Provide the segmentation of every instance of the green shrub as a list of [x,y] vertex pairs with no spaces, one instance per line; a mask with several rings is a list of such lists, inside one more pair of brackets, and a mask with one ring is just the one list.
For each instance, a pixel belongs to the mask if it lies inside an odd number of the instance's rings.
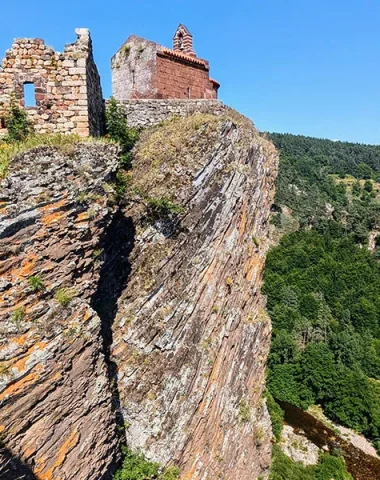
[[20,330],[22,322],[24,318],[25,314],[25,307],[20,307],[13,311],[11,318],[12,322],[16,325],[17,330]]
[[337,457],[327,454],[322,454],[317,465],[313,466],[305,466],[299,462],[295,462],[285,455],[278,446],[274,446],[273,449],[271,471],[270,476],[270,480],[353,480],[351,475],[347,472],[345,463],[343,458]]
[[342,457],[338,457],[327,454],[322,455],[319,463],[316,468],[316,472],[315,477],[316,480],[328,480],[332,479],[337,480],[352,480],[352,477],[347,471],[344,459]]
[[125,447],[123,449],[123,462],[121,467],[114,475],[114,480],[147,480],[151,479],[158,480],[176,480],[179,474],[179,470],[173,466],[162,469],[158,463],[148,461],[142,453],[135,453]]
[[44,287],[44,284],[40,276],[39,275],[36,275],[29,277],[28,282],[31,289],[35,292],[41,291]]
[[32,133],[32,127],[29,121],[26,111],[20,108],[15,99],[12,99],[9,112],[6,118],[6,125],[8,133],[6,140],[10,142],[21,141],[25,140],[27,136]]
[[166,197],[158,198],[146,197],[147,207],[147,214],[148,218],[152,221],[159,219],[163,219],[172,217],[182,213],[184,209]]
[[371,180],[366,180],[364,184],[364,190],[367,192],[372,192],[373,188],[373,184]]
[[271,421],[272,425],[272,430],[275,437],[277,441],[280,441],[283,427],[284,413],[282,409],[278,403],[274,399],[268,390],[265,394],[267,406]]
[[61,288],[55,291],[54,297],[57,302],[64,307],[67,307],[71,302],[76,295],[76,291],[72,288]]
[[242,423],[248,423],[251,419],[251,413],[249,405],[247,401],[248,400],[242,399],[239,404],[239,418]]
[[106,121],[107,133],[111,139],[119,143],[121,150],[121,163],[123,167],[128,168],[131,166],[132,156],[131,151],[139,136],[138,130],[133,128],[128,128],[127,122],[123,108],[118,105],[114,97],[111,97],[106,110]]

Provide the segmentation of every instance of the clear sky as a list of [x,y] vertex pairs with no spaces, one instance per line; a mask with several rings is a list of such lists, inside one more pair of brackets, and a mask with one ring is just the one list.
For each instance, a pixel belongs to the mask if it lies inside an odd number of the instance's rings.
[[221,82],[220,99],[252,118],[259,129],[280,132],[285,132],[358,142],[380,144],[380,0],[240,0],[236,1],[216,0],[133,0],[37,0],[3,1],[1,7],[0,56],[10,47],[14,37],[43,37],[47,44],[60,51],[65,44],[75,41],[74,28],[89,27],[94,42],[95,58],[102,77],[104,97],[111,96],[110,58],[129,35],[134,33],[170,47],[173,35],[178,23],[184,23],[193,34],[196,53],[211,62],[211,76]]

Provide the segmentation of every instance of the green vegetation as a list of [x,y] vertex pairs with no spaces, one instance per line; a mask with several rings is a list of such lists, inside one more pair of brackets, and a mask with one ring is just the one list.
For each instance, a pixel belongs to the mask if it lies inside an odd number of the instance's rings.
[[280,441],[283,427],[284,415],[282,408],[278,405],[268,390],[265,395],[267,402],[266,402],[271,421],[272,425],[272,431],[276,441]]
[[183,212],[184,210],[182,207],[173,202],[169,199],[165,197],[161,198],[154,198],[149,196],[145,198],[147,205],[147,215],[150,221],[167,218],[173,217]]
[[123,451],[124,460],[121,467],[114,476],[114,480],[170,480],[176,480],[179,475],[179,470],[175,467],[171,466],[164,469],[157,463],[148,461],[142,453],[134,453],[124,446]]
[[344,460],[345,459],[327,454],[322,454],[317,465],[313,466],[305,466],[301,463],[295,462],[285,455],[278,446],[273,446],[273,453],[270,480],[352,480],[352,476],[347,472]]
[[[271,223],[280,229],[288,219],[290,210],[295,232],[286,234],[268,256],[264,279],[264,291],[268,297],[268,309],[273,322],[273,337],[268,366],[268,389],[275,399],[286,401],[306,409],[311,404],[320,404],[328,417],[373,439],[380,437],[380,285],[379,246],[373,254],[367,250],[368,234],[380,226],[380,202],[375,193],[380,173],[380,147],[348,144],[288,135],[272,134],[272,139],[281,152],[280,171],[277,182],[276,211]],[[275,428],[278,436],[277,421]]]
[[32,127],[28,119],[28,116],[25,110],[21,109],[13,97],[11,102],[10,109],[6,118],[6,125],[8,133],[6,139],[7,142],[17,142],[25,140],[32,132]]
[[[369,146],[315,139],[291,135],[272,134],[271,138],[280,150],[281,156],[279,175],[277,181],[276,204],[290,208],[294,217],[299,221],[301,228],[310,227],[323,231],[331,221],[337,222],[344,227],[346,233],[354,237],[356,243],[367,244],[369,231],[380,227],[380,204],[373,192],[368,190],[369,184],[380,179],[380,146]],[[363,189],[364,181],[358,182],[353,187],[350,180],[353,176],[361,179],[369,177],[373,179]],[[279,212],[272,221],[279,227],[288,220]]]
[[108,104],[106,112],[106,124],[108,136],[114,141],[119,143],[121,150],[121,165],[125,168],[130,168],[132,159],[132,155],[131,151],[139,136],[138,130],[133,128],[128,127],[126,118],[122,107],[117,104],[116,100],[112,97]]
[[56,289],[54,296],[55,300],[61,305],[64,307],[66,307],[69,305],[76,295],[76,292],[74,288],[61,288],[57,290]]
[[20,330],[22,322],[23,322],[25,315],[25,307],[20,307],[18,308],[12,312],[11,319],[12,321],[15,325],[18,331],[19,330]]
[[41,291],[44,287],[44,284],[40,276],[39,275],[35,275],[28,278],[28,283],[31,289],[35,292]]
[[242,399],[239,405],[239,420],[243,423],[248,423],[251,419],[251,413],[249,405],[247,401],[248,400]]

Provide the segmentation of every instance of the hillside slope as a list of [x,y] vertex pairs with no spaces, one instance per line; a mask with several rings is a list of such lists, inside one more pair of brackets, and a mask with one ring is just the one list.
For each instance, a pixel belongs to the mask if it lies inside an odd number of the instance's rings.
[[[380,147],[348,144],[299,136],[272,134],[271,138],[280,150],[280,168],[273,216],[274,238],[279,244],[269,253],[265,273],[264,291],[268,296],[268,308],[273,324],[273,337],[268,365],[268,387],[275,398],[306,409],[315,404],[321,405],[330,419],[367,436],[378,447],[380,408],[380,270],[378,260],[378,245],[380,204],[378,178],[380,167]],[[348,466],[357,479],[368,479],[368,470],[361,471],[359,463],[354,459],[347,459]],[[379,460],[372,456],[373,479],[380,468]]]

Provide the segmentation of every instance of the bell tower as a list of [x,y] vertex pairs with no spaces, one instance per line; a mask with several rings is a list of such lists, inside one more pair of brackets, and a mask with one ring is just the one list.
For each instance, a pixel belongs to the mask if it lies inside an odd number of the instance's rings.
[[196,53],[193,49],[193,36],[184,24],[180,24],[177,29],[175,34],[173,38],[173,50],[181,52],[192,57],[196,57]]

